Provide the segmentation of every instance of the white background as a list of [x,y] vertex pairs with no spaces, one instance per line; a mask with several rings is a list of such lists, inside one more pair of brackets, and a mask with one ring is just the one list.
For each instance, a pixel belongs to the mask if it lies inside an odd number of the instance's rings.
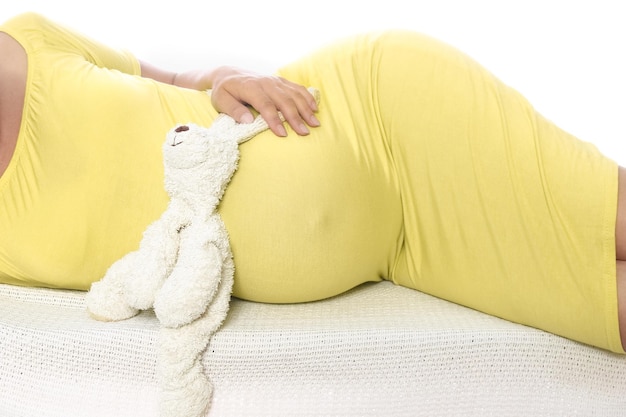
[[23,11],[36,11],[110,44],[129,49],[142,59],[172,70],[227,64],[239,65],[266,72],[336,38],[364,31],[392,28],[412,29],[434,36],[459,48],[475,58],[502,80],[523,93],[539,111],[566,130],[584,140],[595,143],[603,152],[621,164],[626,165],[626,46],[626,14],[623,0],[428,0],[393,0],[371,1],[314,0],[310,2],[295,0],[210,0],[132,1],[19,0],[11,2],[5,1],[0,10],[1,21]]

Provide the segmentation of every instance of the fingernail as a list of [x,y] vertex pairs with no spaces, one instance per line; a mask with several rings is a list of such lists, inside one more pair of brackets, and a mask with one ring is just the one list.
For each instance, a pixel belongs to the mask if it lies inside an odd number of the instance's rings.
[[283,125],[278,125],[277,129],[278,133],[278,135],[282,137],[286,137],[287,135],[287,133]]
[[320,122],[319,121],[315,116],[316,115],[311,115],[311,118],[310,116],[309,121],[311,126],[320,126]]
[[310,133],[308,128],[307,127],[304,123],[300,123],[302,124],[299,124],[299,133],[302,135],[307,135]]
[[246,123],[251,123],[254,121],[254,117],[249,113],[247,113],[240,117],[240,122],[243,123],[248,124]]

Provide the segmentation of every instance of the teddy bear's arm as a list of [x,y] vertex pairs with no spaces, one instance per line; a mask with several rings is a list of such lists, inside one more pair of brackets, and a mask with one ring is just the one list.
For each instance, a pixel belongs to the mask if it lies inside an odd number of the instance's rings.
[[193,321],[203,314],[214,297],[221,279],[225,258],[229,257],[230,253],[218,243],[225,231],[220,223],[214,217],[213,221],[203,225],[199,222],[192,222],[181,234],[181,242],[176,265],[168,278],[157,293],[154,304],[155,313],[163,326],[171,328],[180,327]]

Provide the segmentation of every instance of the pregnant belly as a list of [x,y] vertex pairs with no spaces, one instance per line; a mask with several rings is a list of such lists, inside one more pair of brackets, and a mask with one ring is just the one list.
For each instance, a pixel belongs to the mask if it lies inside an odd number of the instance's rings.
[[366,281],[375,281],[387,278],[396,256],[402,229],[401,201],[393,181],[386,174],[385,161],[368,159],[330,127],[314,128],[310,136],[302,138],[292,134],[287,138],[278,138],[268,131],[242,146],[240,166],[226,192],[220,211],[229,232],[236,266],[234,295],[255,301],[286,303],[311,301],[336,295]]

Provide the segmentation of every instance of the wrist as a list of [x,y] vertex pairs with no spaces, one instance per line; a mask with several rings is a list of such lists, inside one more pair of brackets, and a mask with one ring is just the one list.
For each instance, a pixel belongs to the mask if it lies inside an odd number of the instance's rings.
[[213,74],[215,70],[196,70],[192,71],[188,71],[181,73],[176,73],[173,78],[172,83],[174,85],[180,87],[198,90],[207,90],[212,88],[214,79]]

